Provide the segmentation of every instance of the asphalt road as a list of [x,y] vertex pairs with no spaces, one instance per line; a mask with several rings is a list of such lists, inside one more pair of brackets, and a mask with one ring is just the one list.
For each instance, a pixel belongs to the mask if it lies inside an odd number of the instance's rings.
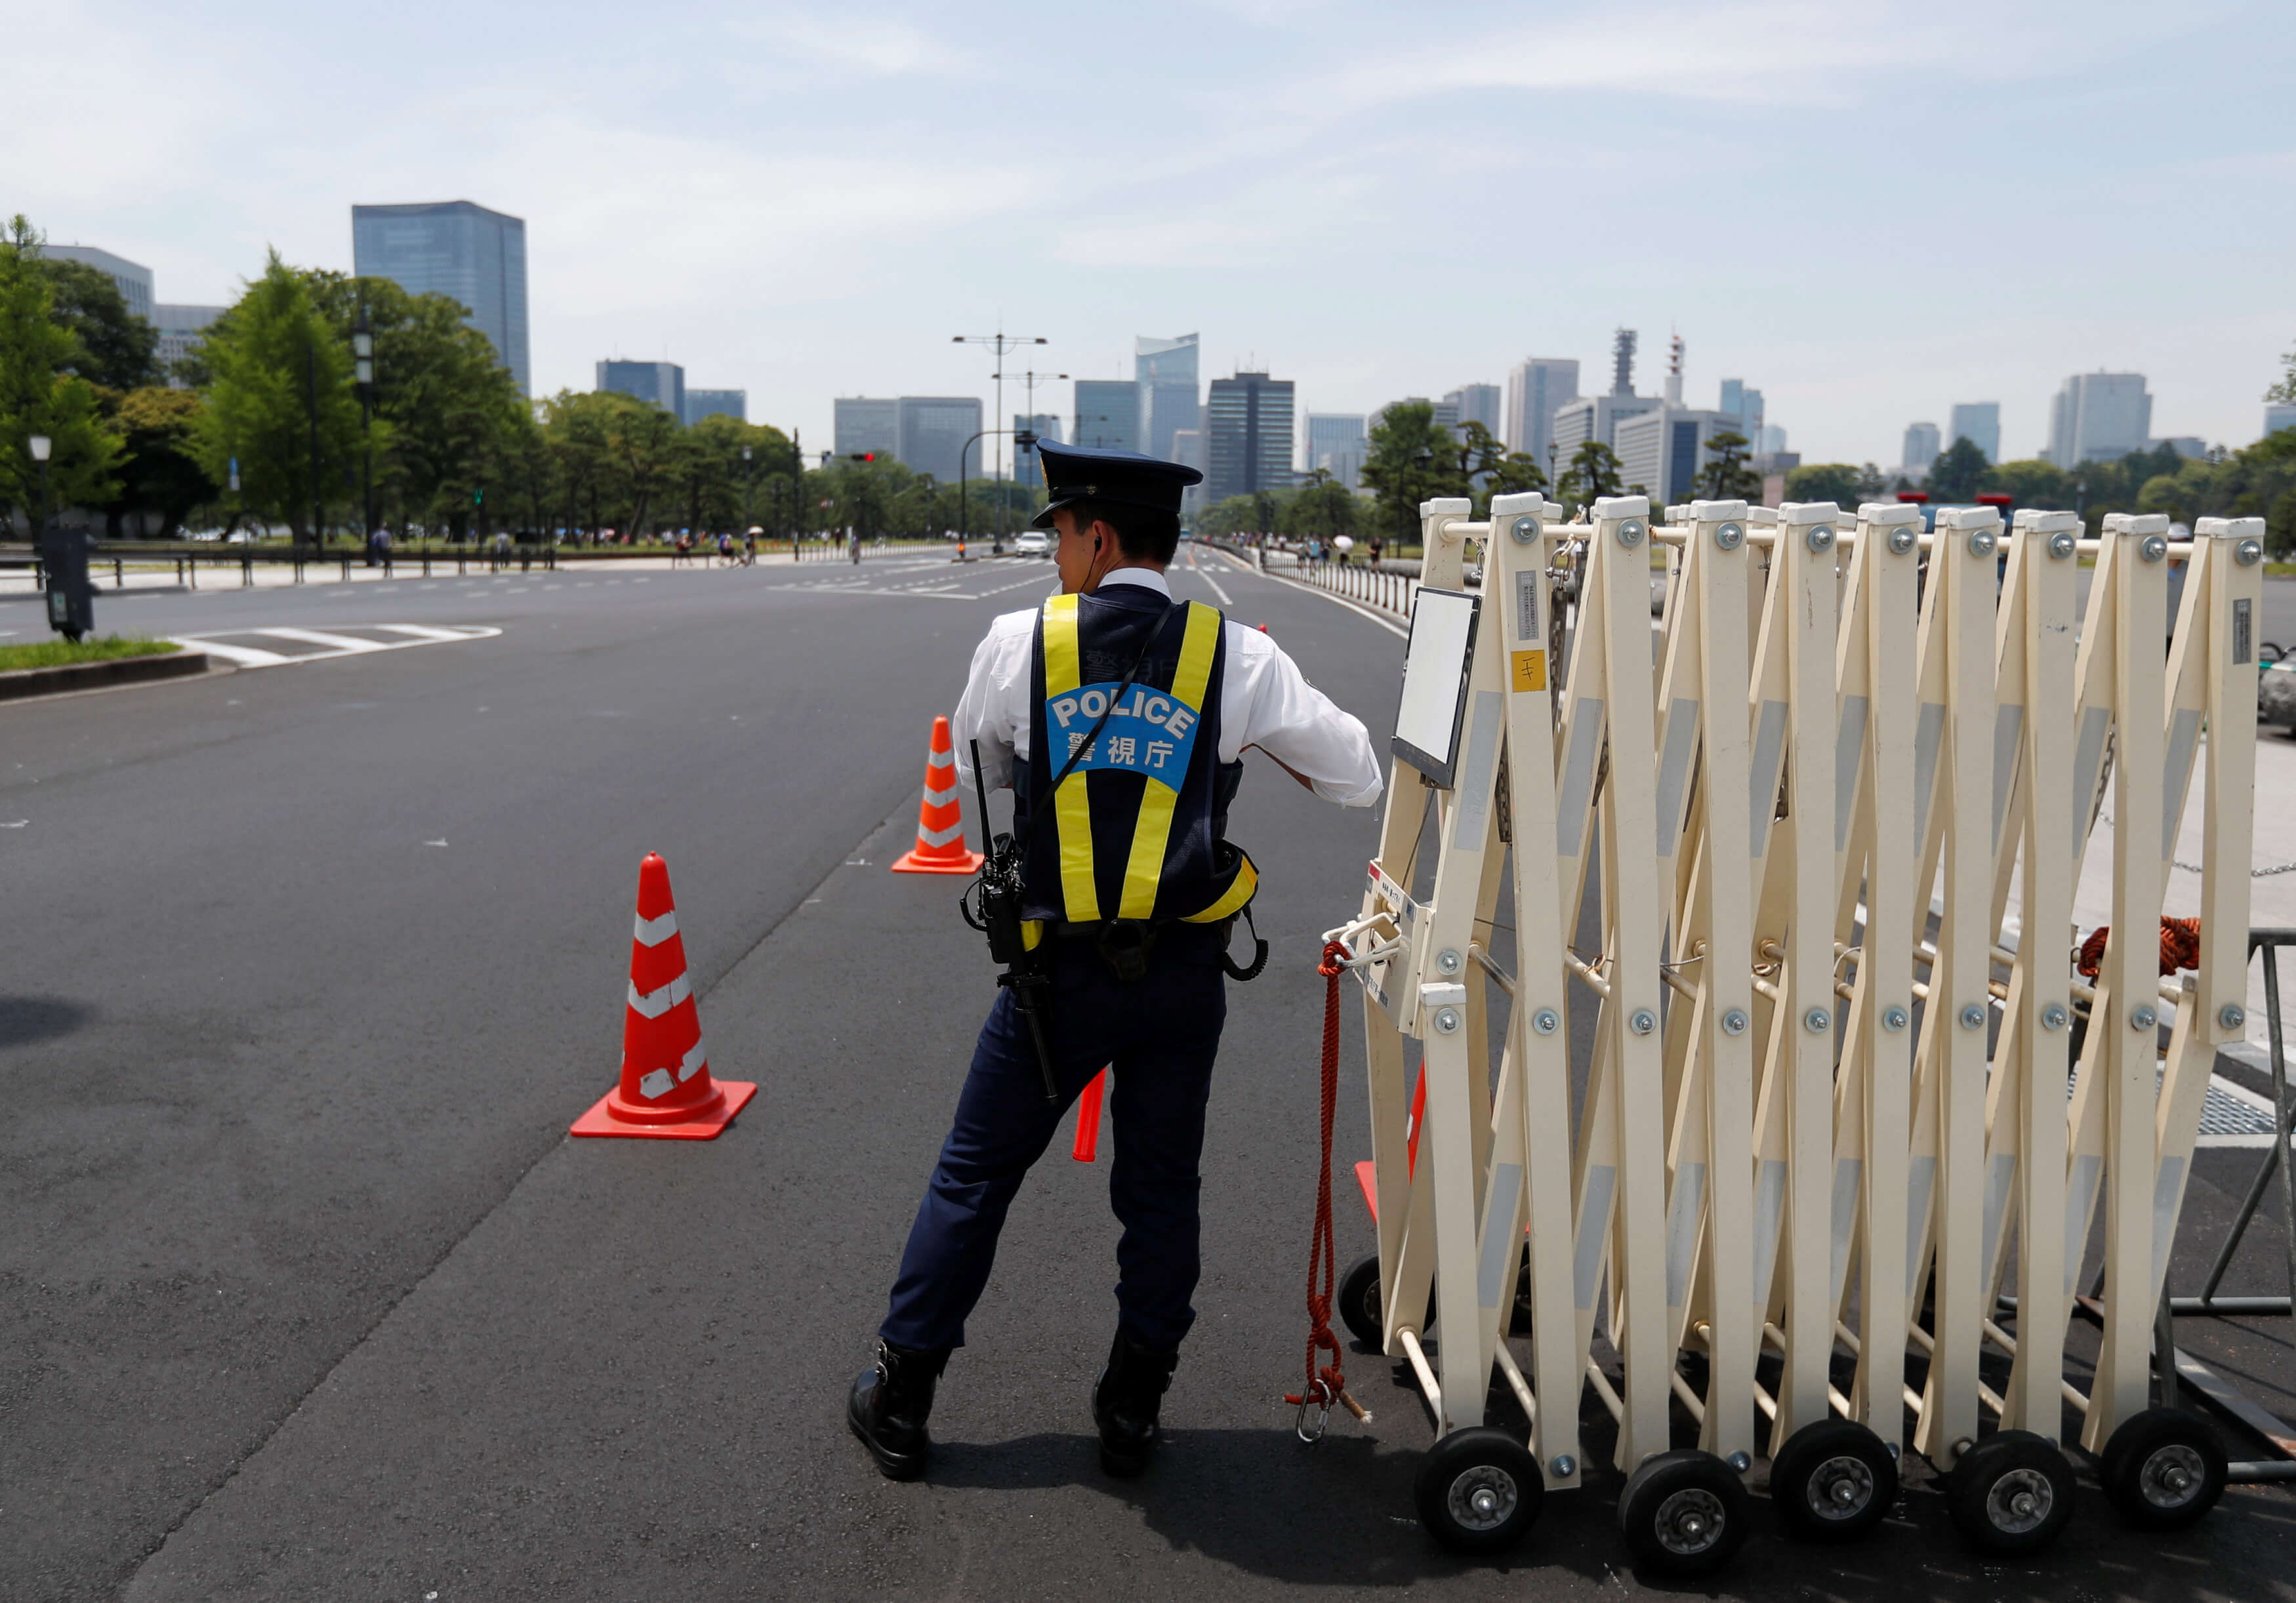
[[[1297,1377],[1315,1150],[1316,931],[1350,910],[1377,815],[1327,807],[1257,762],[1234,824],[1265,871],[1261,926],[1277,948],[1265,979],[1234,988],[1206,1156],[1206,1273],[1157,1468],[1128,1485],[1097,1474],[1086,1397],[1112,1326],[1113,1235],[1100,1176],[1054,1150],[1013,1207],[997,1272],[935,1411],[939,1468],[920,1485],[882,1482],[839,1419],[990,992],[985,953],[954,916],[955,881],[883,871],[909,838],[929,719],[948,706],[987,619],[1050,585],[1044,565],[886,562],[863,568],[421,582],[119,600],[104,626],[219,635],[280,626],[377,640],[384,626],[487,626],[502,634],[0,709],[0,826],[14,928],[0,1020],[0,1599],[554,1599],[1370,1595],[1412,1586],[1460,1598],[1636,1591],[1611,1526],[1609,1486],[1552,1504],[1532,1542],[1500,1566],[1463,1564],[1430,1547],[1409,1511],[1424,1419],[1375,1355],[1349,1361],[1376,1419],[1302,1450],[1275,1395]],[[2296,1500],[2238,1488],[2202,1527],[2164,1541],[2120,1533],[2088,1491],[2075,1538],[2032,1567],[1978,1565],[1917,1476],[1901,1515],[1868,1545],[1818,1554],[1759,1535],[1723,1587],[1729,1596],[2284,1597]],[[567,1141],[563,1130],[614,1078],[636,859],[668,856],[715,1069],[762,1090],[717,1142]],[[1376,728],[1391,723],[1399,642],[1358,614],[1271,579],[1183,564],[1178,591],[1269,626],[1317,683]],[[1339,1149],[1363,1151],[1359,1035],[1349,1014]],[[1341,1247],[1363,1250],[1370,1232],[1344,1191]]]

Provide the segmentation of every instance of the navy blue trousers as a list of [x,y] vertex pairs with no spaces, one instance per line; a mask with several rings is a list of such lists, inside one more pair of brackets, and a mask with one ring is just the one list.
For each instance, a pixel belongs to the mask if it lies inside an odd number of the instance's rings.
[[1057,1105],[1047,1101],[1033,1043],[1009,991],[1001,992],[982,1028],[947,1137],[913,1225],[880,1335],[898,1345],[931,1350],[964,1345],[965,1321],[986,1285],[1010,1204],[1068,1108],[1103,1067],[1112,1067],[1108,1109],[1113,1125],[1111,1203],[1123,1228],[1118,1249],[1119,1329],[1132,1341],[1155,1349],[1177,1348],[1195,1318],[1190,1300],[1200,1273],[1199,1167],[1210,1080],[1226,1006],[1219,947],[1214,930],[1177,926],[1162,932],[1146,977],[1121,985],[1087,942],[1055,941],[1052,955],[1051,1043],[1062,1094]]

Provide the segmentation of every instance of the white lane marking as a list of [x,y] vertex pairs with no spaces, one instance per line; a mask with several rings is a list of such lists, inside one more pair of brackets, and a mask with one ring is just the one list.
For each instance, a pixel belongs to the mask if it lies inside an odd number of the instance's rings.
[[[463,626],[435,629],[430,626],[357,625],[414,636],[391,640],[372,640],[290,627],[226,630],[166,637],[175,642],[212,653],[244,668],[271,667],[438,643],[499,637],[503,630],[491,626]],[[321,645],[324,650],[297,655],[288,655],[228,642],[217,635],[237,637],[257,635]]]
[[422,843],[424,846],[438,847],[445,847],[448,846],[448,841],[443,838],[428,840]]
[[1232,596],[1203,568],[1197,562],[1193,544],[1189,548],[1189,568],[1192,574],[1200,578],[1211,588],[1224,607],[1232,608],[1234,604]]
[[29,819],[20,819],[16,821],[0,822],[0,829],[9,829],[13,830],[25,828],[29,823]]

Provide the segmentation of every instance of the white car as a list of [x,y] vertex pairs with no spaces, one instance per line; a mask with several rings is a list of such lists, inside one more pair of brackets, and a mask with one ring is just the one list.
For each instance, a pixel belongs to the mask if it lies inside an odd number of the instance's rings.
[[1045,531],[1031,528],[1019,533],[1014,541],[1014,552],[1018,556],[1050,558],[1052,552],[1052,540]]

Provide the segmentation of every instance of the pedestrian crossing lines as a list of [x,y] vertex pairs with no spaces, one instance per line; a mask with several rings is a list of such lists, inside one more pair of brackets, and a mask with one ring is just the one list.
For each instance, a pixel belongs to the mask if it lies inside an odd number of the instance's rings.
[[492,638],[502,634],[501,628],[483,626],[369,625],[340,625],[324,630],[282,626],[211,631],[169,636],[171,640],[244,668],[269,667],[421,646]]

